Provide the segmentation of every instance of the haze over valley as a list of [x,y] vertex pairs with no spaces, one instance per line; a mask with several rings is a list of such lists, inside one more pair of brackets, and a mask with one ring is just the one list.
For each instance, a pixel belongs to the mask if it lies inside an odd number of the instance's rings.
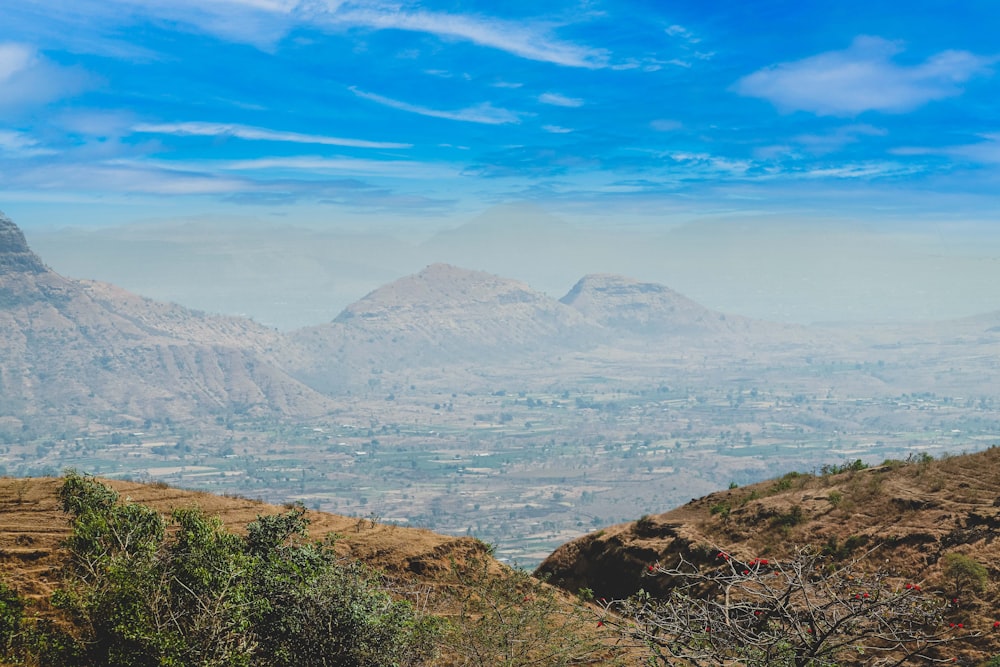
[[977,450],[995,444],[1000,425],[996,418],[1000,313],[935,322],[816,325],[777,323],[711,310],[666,286],[611,274],[587,274],[557,300],[520,281],[446,264],[434,264],[375,289],[327,322],[284,332],[237,317],[212,315],[143,298],[107,284],[65,277],[44,266],[13,222],[3,217],[0,264],[3,268],[2,463],[7,475],[53,475],[68,466],[109,477],[151,480],[280,502],[299,499],[312,508],[471,535],[495,543],[501,556],[532,566],[565,541],[595,528],[671,507],[718,488],[857,459],[873,463],[889,458]]

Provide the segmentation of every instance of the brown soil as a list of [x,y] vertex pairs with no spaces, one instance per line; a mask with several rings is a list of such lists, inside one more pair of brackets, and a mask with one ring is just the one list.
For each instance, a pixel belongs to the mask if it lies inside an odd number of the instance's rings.
[[974,665],[1000,653],[1000,630],[992,626],[1000,617],[1000,502],[1000,448],[932,461],[889,464],[874,468],[817,476],[792,474],[776,480],[714,493],[668,512],[597,531],[560,547],[535,572],[550,577],[551,582],[572,592],[586,586],[607,599],[627,597],[639,589],[662,594],[657,578],[644,576],[650,563],[674,564],[682,557],[705,567],[715,565],[720,550],[745,561],[764,556],[778,559],[803,546],[830,553],[833,559],[860,559],[864,566],[885,568],[930,593],[950,600],[955,594],[954,583],[943,574],[942,556],[953,551],[970,556],[987,568],[990,582],[982,593],[964,591],[949,611],[955,622],[982,636],[969,642],[962,659]]

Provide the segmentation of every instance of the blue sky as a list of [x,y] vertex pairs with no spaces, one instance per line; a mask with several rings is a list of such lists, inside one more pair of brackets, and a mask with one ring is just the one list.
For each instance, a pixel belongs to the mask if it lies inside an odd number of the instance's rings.
[[125,222],[139,218],[227,214],[313,223],[386,224],[434,229],[454,224],[500,203],[529,201],[568,218],[594,223],[672,225],[707,216],[770,215],[892,224],[989,223],[996,219],[1000,176],[1000,50],[996,38],[1000,6],[991,0],[895,3],[861,2],[650,2],[597,0],[533,2],[269,0],[20,0],[0,6],[0,207],[22,225]]

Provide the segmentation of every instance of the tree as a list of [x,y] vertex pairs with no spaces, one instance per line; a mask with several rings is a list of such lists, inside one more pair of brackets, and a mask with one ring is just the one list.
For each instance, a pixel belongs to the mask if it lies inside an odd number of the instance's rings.
[[967,591],[979,593],[984,591],[989,580],[987,568],[971,557],[957,552],[950,552],[943,556],[944,574],[953,584],[955,595],[961,595]]
[[606,603],[607,623],[647,648],[654,664],[671,664],[678,659],[692,665],[740,664],[749,666],[830,667],[858,660],[867,665],[899,665],[909,662],[951,662],[939,650],[945,643],[974,636],[950,629],[942,622],[946,605],[914,584],[904,582],[883,571],[866,572],[857,561],[840,566],[817,554],[801,548],[788,560],[755,559],[744,562],[723,552],[718,554],[719,565],[704,570],[683,559],[674,566],[649,565],[647,575],[669,577],[673,586],[668,597],[659,600],[642,591],[627,600]]

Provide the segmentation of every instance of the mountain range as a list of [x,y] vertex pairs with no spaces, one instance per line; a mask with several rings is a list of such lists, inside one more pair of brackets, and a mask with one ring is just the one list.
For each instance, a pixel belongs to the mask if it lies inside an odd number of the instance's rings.
[[[111,420],[174,419],[231,412],[301,417],[328,412],[337,396],[378,385],[385,389],[422,378],[450,390],[527,368],[551,378],[592,375],[612,360],[626,370],[664,363],[678,367],[697,357],[722,369],[735,360],[766,364],[771,360],[868,357],[877,348],[881,358],[921,359],[932,343],[943,341],[977,346],[977,355],[993,350],[1000,339],[995,314],[940,324],[876,327],[810,327],[765,322],[710,310],[662,285],[606,274],[585,275],[561,300],[554,299],[521,282],[438,263],[378,288],[344,309],[330,322],[283,333],[239,317],[218,316],[144,298],[106,283],[62,277],[30,250],[20,229],[8,217],[0,216],[0,408],[6,418],[96,416]],[[936,363],[955,363],[936,351],[929,358]],[[989,370],[982,379],[989,382],[996,371]]]

